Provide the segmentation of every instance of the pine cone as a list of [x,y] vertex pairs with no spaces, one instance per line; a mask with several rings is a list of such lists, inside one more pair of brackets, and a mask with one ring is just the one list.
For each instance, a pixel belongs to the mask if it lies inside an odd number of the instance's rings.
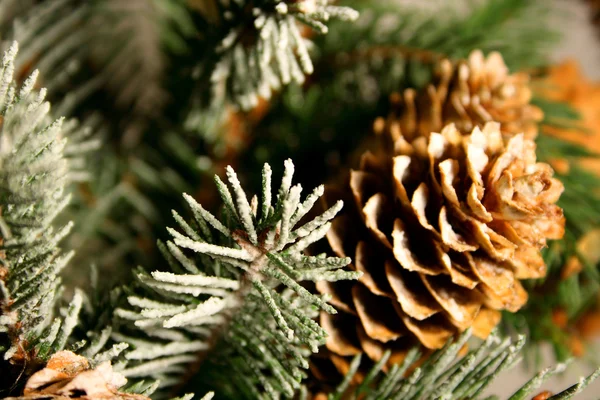
[[22,396],[7,399],[19,400],[52,399],[66,400],[75,398],[83,400],[87,399],[136,400],[150,400],[145,396],[118,392],[117,389],[125,384],[127,380],[120,374],[113,372],[112,367],[108,361],[99,365],[94,369],[90,369],[88,360],[69,351],[60,351],[51,357],[45,368],[32,375],[27,382]]
[[[338,371],[344,373],[348,365],[348,357],[363,352],[373,360],[378,360],[385,350],[392,349],[391,363],[400,362],[409,346],[420,343],[426,349],[438,349],[454,334],[472,327],[475,335],[485,338],[500,320],[500,310],[517,311],[526,303],[527,295],[519,280],[544,277],[547,269],[539,252],[548,239],[560,239],[564,233],[564,217],[561,209],[555,205],[563,189],[549,165],[536,162],[535,143],[521,134],[510,137],[502,136],[499,123],[487,123],[482,130],[476,127],[470,135],[462,135],[452,123],[439,132],[409,140],[400,135],[376,155],[367,151],[362,157],[359,169],[351,171],[348,185],[342,189],[327,188],[326,197],[332,201],[346,197],[345,213],[334,221],[327,236],[328,246],[336,255],[352,257],[356,269],[364,273],[358,282],[317,283],[317,290],[330,295],[339,315],[321,314],[321,323],[329,333],[326,346]],[[318,365],[312,371],[319,377]]]
[[537,107],[530,104],[532,92],[528,85],[530,76],[525,73],[517,73],[510,75],[501,55],[496,52],[490,53],[486,59],[481,51],[476,50],[471,53],[468,59],[455,65],[449,60],[445,59],[438,64],[435,81],[424,90],[418,93],[413,89],[406,89],[403,94],[395,93],[390,97],[395,111],[390,114],[390,121],[399,121],[399,127],[406,140],[411,140],[419,136],[428,136],[430,132],[439,132],[446,125],[454,123],[459,131],[466,133],[471,132],[473,128],[492,121],[499,122],[503,133],[510,136],[521,133],[525,133],[525,138],[532,139],[536,137],[538,130],[538,123],[543,117],[543,112]]

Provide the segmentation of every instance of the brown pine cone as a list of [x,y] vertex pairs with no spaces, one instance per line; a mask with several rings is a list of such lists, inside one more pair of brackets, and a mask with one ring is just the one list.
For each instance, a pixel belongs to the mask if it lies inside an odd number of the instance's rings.
[[[401,135],[377,155],[367,152],[363,155],[359,169],[351,171],[348,184],[341,189],[327,188],[325,199],[330,204],[341,197],[347,199],[344,214],[335,220],[327,236],[329,250],[340,256],[352,258],[356,269],[364,273],[358,282],[317,283],[317,290],[331,295],[331,301],[339,311],[338,315],[321,314],[321,323],[329,335],[326,346],[338,371],[344,373],[348,366],[349,357],[362,352],[373,360],[378,360],[385,350],[392,349],[391,363],[402,360],[408,347],[419,343],[426,349],[439,349],[453,335],[472,326],[475,335],[485,338],[500,320],[500,310],[517,311],[526,303],[527,295],[519,280],[545,277],[546,267],[539,251],[549,239],[560,239],[564,233],[564,217],[561,209],[555,205],[563,189],[549,165],[536,162],[535,143],[521,134],[508,138],[502,135],[499,123],[487,123],[482,130],[475,128],[470,135],[462,135],[452,123],[439,132],[409,140]],[[316,365],[313,372],[320,374]]]
[[471,132],[473,128],[492,121],[500,122],[502,133],[511,136],[523,132],[528,139],[536,138],[539,123],[543,117],[543,112],[537,107],[530,104],[532,92],[529,86],[529,75],[525,73],[516,73],[510,75],[500,53],[494,52],[485,57],[481,51],[477,50],[471,53],[468,59],[455,65],[447,58],[438,64],[435,81],[420,93],[412,89],[406,89],[402,94],[396,93],[391,96],[394,109],[390,116],[391,121],[398,120],[401,132],[408,141],[420,136],[428,136],[430,132],[439,132],[446,125],[454,123],[459,131],[466,133]]

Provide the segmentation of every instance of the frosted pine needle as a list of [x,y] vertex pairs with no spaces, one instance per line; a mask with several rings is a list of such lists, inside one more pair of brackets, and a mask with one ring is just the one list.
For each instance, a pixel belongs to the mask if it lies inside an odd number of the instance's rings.
[[[272,169],[267,163],[262,170],[262,188],[260,197],[246,195],[234,170],[227,167],[227,183],[216,177],[215,182],[223,203],[223,212],[216,214],[209,213],[189,195],[183,194],[196,222],[188,223],[177,212],[173,214],[181,230],[167,229],[173,239],[160,247],[172,271],[138,272],[141,293],[127,297],[131,309],[117,309],[117,315],[141,329],[168,329],[191,339],[171,341],[163,333],[158,340],[151,340],[126,354],[130,362],[125,371],[126,376],[151,376],[159,365],[168,365],[171,372],[185,367],[188,358],[177,358],[176,352],[182,349],[210,352],[215,344],[221,343],[219,360],[235,359],[244,361],[231,366],[241,378],[251,370],[262,387],[256,391],[276,395],[275,387],[282,387],[289,396],[299,387],[298,382],[308,365],[307,357],[325,342],[326,332],[312,320],[319,310],[335,314],[335,309],[322,298],[311,293],[300,284],[300,280],[325,280],[356,279],[361,274],[343,269],[351,262],[348,258],[314,256],[304,255],[304,249],[325,235],[333,219],[342,206],[341,202],[314,219],[296,228],[324,192],[320,185],[302,202],[300,185],[292,185],[294,164],[288,159],[274,205],[272,202]],[[234,351],[235,355],[222,355]]]

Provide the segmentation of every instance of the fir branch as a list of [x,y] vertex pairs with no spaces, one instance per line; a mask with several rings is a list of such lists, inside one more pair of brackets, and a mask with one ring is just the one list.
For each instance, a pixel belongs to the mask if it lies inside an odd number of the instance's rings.
[[155,116],[158,110],[162,110],[170,97],[165,87],[169,60],[168,55],[188,51],[186,40],[196,32],[184,0],[178,0],[166,2],[158,0],[133,0],[124,2],[119,0],[111,0],[98,3],[90,9],[90,18],[88,30],[92,31],[90,58],[102,67],[97,77],[114,95],[116,105],[125,110],[131,110],[122,142],[130,146],[138,144],[146,122]]
[[329,23],[329,34],[313,38],[318,51],[313,58],[315,71],[305,85],[290,85],[270,105],[268,114],[255,129],[253,150],[244,153],[246,163],[251,165],[285,157],[293,152],[299,168],[300,182],[314,184],[316,175],[335,177],[340,166],[352,163],[350,158],[364,142],[364,137],[372,128],[372,123],[376,118],[389,112],[389,95],[407,88],[422,88],[431,82],[436,59],[443,56],[457,61],[478,48],[486,54],[492,51],[500,51],[511,70],[541,66],[546,60],[547,50],[558,37],[546,20],[549,11],[545,2],[537,0],[507,0],[438,2],[434,11],[426,12],[407,6],[406,2],[345,0],[344,4],[360,11],[360,18],[354,23]]
[[[58,275],[73,254],[60,255],[57,243],[69,232],[70,224],[57,230],[52,227],[53,218],[68,204],[69,196],[64,192],[67,183],[68,164],[63,155],[66,140],[60,138],[62,119],[52,122],[48,118],[49,104],[44,102],[45,90],[32,92],[35,73],[18,92],[12,83],[17,46],[16,41],[4,55],[0,79],[0,107],[2,118],[2,148],[0,153],[2,226],[3,293],[2,310],[7,320],[3,325],[10,338],[11,346],[3,352],[4,359],[23,358],[30,349],[26,337],[37,338],[45,328],[50,326],[60,282]],[[61,349],[64,345],[62,340],[57,344]]]
[[[80,106],[84,101],[102,90],[108,90],[114,98],[118,109],[131,111],[122,140],[128,144],[136,144],[147,120],[155,117],[157,110],[163,109],[169,97],[165,87],[168,64],[168,55],[181,53],[187,50],[185,38],[196,33],[184,0],[166,2],[154,0],[83,2],[76,0],[41,1],[29,7],[16,9],[14,21],[0,26],[0,35],[19,41],[24,49],[17,62],[19,76],[36,67],[42,72],[44,84],[53,95],[66,95],[60,113],[72,114],[72,108]],[[89,75],[89,69],[97,73]]]
[[3,39],[16,40],[21,44],[22,50],[15,61],[18,82],[23,79],[35,68],[42,72],[41,80],[50,93],[56,95],[60,93],[65,94],[68,89],[69,104],[77,104],[89,96],[90,92],[98,89],[100,81],[96,79],[85,83],[75,89],[71,88],[67,89],[82,69],[92,32],[85,29],[90,10],[89,5],[72,0],[59,0],[48,2],[37,2],[29,7],[21,8],[10,22],[0,27],[3,33]]
[[[72,253],[62,254],[58,245],[71,228],[71,223],[57,229],[53,225],[54,220],[70,201],[65,188],[69,181],[69,164],[64,155],[66,140],[62,135],[62,119],[51,121],[49,115],[49,103],[44,102],[45,90],[33,91],[37,72],[31,75],[18,91],[13,82],[14,62],[17,52],[16,41],[4,54],[0,68],[0,198],[1,220],[0,313],[1,350],[2,360],[22,368],[25,376],[50,355],[64,348],[76,322],[82,300],[80,293],[76,293],[64,319],[53,318],[55,307],[61,293],[59,273],[72,257]],[[3,378],[15,378],[7,367],[7,373]]]
[[218,103],[230,99],[243,109],[249,109],[257,105],[259,97],[269,99],[273,90],[277,90],[291,82],[302,83],[314,69],[309,52],[310,42],[302,35],[298,21],[321,34],[328,33],[326,24],[330,19],[355,20],[359,14],[351,8],[331,5],[331,0],[309,0],[295,1],[287,0],[233,1],[213,0],[215,13],[205,14],[202,25],[205,36],[201,43],[202,49],[207,54],[198,65],[197,72],[200,83],[209,78],[212,85],[212,103]]
[[[393,91],[409,87],[422,87],[430,82],[432,69],[440,59],[460,60],[466,58],[473,50],[482,50],[485,54],[498,50],[511,70],[536,67],[545,65],[547,49],[558,40],[558,36],[546,22],[549,12],[545,4],[536,0],[494,0],[475,3],[468,1],[459,0],[439,5],[434,12],[408,6],[401,3],[348,1],[348,4],[357,8],[363,16],[354,24],[332,24],[329,34],[317,42],[321,56],[316,61],[316,75],[327,75],[331,70],[336,71],[333,77],[336,85],[343,85],[345,90],[354,92],[347,95],[348,100],[370,104],[378,101]],[[537,24],[530,24],[533,17]],[[513,46],[517,42],[524,46]]]
[[[323,192],[320,187],[304,202],[300,202],[300,185],[292,186],[293,164],[288,159],[275,204],[271,203],[271,173],[268,164],[263,170],[262,201],[255,197],[248,199],[233,169],[227,168],[227,184],[215,177],[224,205],[221,218],[211,214],[188,195],[183,195],[195,218],[190,224],[175,214],[183,233],[169,228],[173,240],[159,246],[174,272],[138,272],[139,294],[127,297],[130,308],[119,308],[116,312],[123,321],[144,330],[146,339],[132,339],[141,332],[127,336],[120,333],[113,334],[113,340],[128,342],[135,348],[124,356],[130,361],[122,372],[125,376],[161,380],[160,387],[172,386],[175,382],[172,375],[186,370],[189,378],[204,364],[227,364],[228,373],[238,370],[240,378],[229,378],[241,393],[261,393],[257,398],[291,397],[300,386],[299,382],[306,375],[301,371],[308,367],[307,357],[324,343],[326,332],[312,320],[318,309],[331,313],[336,312],[322,297],[312,294],[299,284],[299,280],[320,280],[356,279],[360,273],[342,270],[351,260],[309,256],[302,254],[307,245],[323,237],[341,204],[304,224],[302,218]],[[168,337],[164,333],[167,329],[175,334]],[[190,351],[197,352],[199,358],[189,355]]]
[[[345,64],[350,61],[382,61],[390,58],[407,59],[416,58],[419,62],[430,63],[442,58],[464,59],[474,50],[479,49],[487,53],[493,51],[501,52],[506,63],[512,69],[545,65],[546,61],[545,54],[550,45],[558,39],[558,35],[545,22],[544,18],[550,14],[545,4],[536,0],[494,0],[475,3],[463,0],[438,5],[435,10],[425,10],[401,3],[373,2],[366,4],[357,0],[346,2],[364,13],[356,24],[333,24],[329,36],[323,38],[322,44],[325,55],[342,54],[337,60]],[[512,44],[516,41],[526,42],[526,47],[516,48]],[[537,24],[530,24],[531,19],[535,14]]]
[[[412,349],[401,364],[395,365],[385,374],[381,371],[385,362],[377,364],[370,369],[362,383],[358,386],[348,385],[359,370],[360,355],[355,357],[348,372],[339,386],[328,396],[328,400],[357,399],[373,400],[378,399],[411,399],[418,400],[439,399],[452,400],[480,398],[490,383],[497,379],[500,373],[517,365],[520,360],[519,355],[524,345],[524,336],[515,341],[508,339],[501,340],[495,332],[485,341],[462,357],[458,359],[458,352],[472,333],[468,330],[455,339],[450,339],[444,348],[431,354],[424,363],[406,377],[405,373],[418,357],[417,349]],[[554,367],[547,368],[536,375],[513,394],[509,400],[517,400],[530,398],[546,380],[565,369],[566,364],[559,364]],[[578,383],[551,397],[553,399],[567,399],[582,391],[600,375],[600,368],[589,376],[581,379]],[[384,360],[390,357],[390,349],[382,356]]]
[[97,148],[99,142],[92,135],[91,120],[81,125],[76,120],[51,119],[49,103],[44,101],[46,89],[34,90],[37,71],[32,74],[18,91],[14,83],[15,63],[17,48],[16,41],[5,53],[0,68],[0,223],[0,345],[2,380],[13,381],[2,387],[16,389],[54,353],[69,347],[83,351],[93,364],[113,359],[128,346],[119,343],[110,348],[104,348],[110,334],[91,335],[89,347],[84,341],[72,344],[72,336],[79,322],[79,315],[85,300],[84,293],[77,289],[70,303],[61,309],[60,317],[54,313],[63,291],[59,274],[73,256],[73,252],[62,253],[59,243],[69,232],[73,225],[70,221],[62,226],[55,221],[69,203],[68,184],[86,179],[84,158],[87,153]]

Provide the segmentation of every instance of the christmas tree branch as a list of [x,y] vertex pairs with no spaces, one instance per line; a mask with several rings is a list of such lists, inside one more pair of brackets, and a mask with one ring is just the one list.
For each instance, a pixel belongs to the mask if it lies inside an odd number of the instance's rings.
[[2,228],[0,232],[0,346],[2,378],[4,388],[17,389],[54,354],[72,345],[84,352],[92,365],[111,360],[128,346],[122,343],[106,348],[110,328],[99,335],[91,334],[89,346],[85,341],[73,344],[71,338],[79,323],[79,315],[84,305],[85,295],[77,288],[69,305],[63,307],[57,317],[55,310],[61,299],[63,290],[59,274],[73,256],[73,252],[62,253],[59,243],[69,232],[73,224],[69,222],[57,229],[56,224],[57,217],[69,203],[70,196],[67,192],[69,183],[87,179],[84,159],[87,153],[97,148],[100,142],[92,136],[91,120],[81,125],[76,120],[50,119],[50,104],[44,101],[46,89],[34,90],[37,70],[28,78],[19,90],[13,82],[17,45],[15,41],[5,53],[0,68],[0,224]]
[[[472,333],[468,329],[458,338],[449,340],[444,348],[427,357],[426,362],[416,368],[406,376],[406,372],[415,362],[420,357],[416,348],[410,350],[402,363],[394,365],[387,373],[380,372],[391,354],[389,350],[383,355],[382,360],[371,368],[359,386],[349,384],[358,371],[361,355],[355,357],[342,383],[328,396],[328,400],[357,399],[373,400],[378,399],[457,399],[473,399],[482,398],[486,388],[505,371],[514,367],[520,362],[519,356],[525,343],[524,336],[519,337],[516,341],[509,338],[502,339],[497,334],[493,334],[486,340],[463,356],[459,358],[459,352]],[[535,375],[511,396],[509,400],[523,400],[531,397],[547,379],[565,370],[566,364],[562,363],[553,367],[547,368]],[[585,378],[581,378],[578,383],[551,397],[556,400],[569,398],[581,392],[600,375],[600,368]]]
[[44,102],[45,90],[33,92],[37,71],[17,90],[13,84],[14,62],[18,47],[14,42],[2,59],[0,82],[0,110],[2,117],[2,147],[0,162],[2,167],[0,196],[2,213],[2,278],[0,285],[2,292],[2,330],[8,335],[9,343],[2,351],[4,360],[27,362],[33,349],[32,344],[41,337],[47,327],[52,334],[45,338],[44,346],[51,346],[43,354],[59,350],[66,344],[64,339],[72,329],[72,324],[63,325],[61,339],[56,337],[61,324],[59,320],[51,321],[60,285],[59,272],[68,262],[72,254],[61,255],[57,243],[70,231],[71,223],[55,231],[52,225],[54,218],[68,204],[69,196],[64,192],[68,179],[68,164],[63,155],[66,140],[60,138],[62,119],[51,122],[48,117],[49,104]]
[[251,1],[242,0],[226,2],[219,0],[213,0],[214,7],[221,18],[216,24],[214,14],[204,14],[203,30],[206,34],[201,44],[202,48],[208,55],[201,59],[197,68],[199,83],[204,82],[208,78],[212,84],[212,103],[230,99],[243,109],[249,109],[257,105],[259,96],[269,100],[272,91],[287,85],[292,82],[303,83],[306,75],[312,74],[314,68],[309,53],[309,42],[301,30],[298,22],[308,26],[318,33],[323,34],[328,32],[326,24],[330,19],[355,20],[359,14],[351,8],[331,5],[331,0],[313,0],[291,1],[286,0],[266,1]]
[[115,313],[146,333],[148,340],[134,339],[134,335],[113,334],[113,339],[130,343],[135,349],[124,356],[130,361],[122,373],[127,377],[161,379],[161,388],[178,384],[170,374],[182,371],[190,379],[208,356],[210,363],[226,363],[228,372],[239,370],[240,382],[233,378],[234,386],[255,394],[262,393],[258,398],[276,398],[281,395],[291,397],[300,386],[299,382],[306,375],[301,371],[308,366],[306,358],[324,342],[326,332],[312,320],[317,309],[332,313],[336,312],[322,297],[312,294],[297,282],[304,280],[327,280],[356,279],[360,274],[342,270],[351,260],[332,257],[303,255],[304,248],[325,236],[332,219],[341,207],[341,202],[314,219],[303,222],[316,201],[324,191],[320,186],[304,201],[300,200],[301,186],[292,186],[293,164],[288,159],[280,188],[274,200],[271,194],[271,168],[264,165],[262,199],[247,197],[233,168],[227,170],[228,184],[215,177],[224,206],[220,217],[211,214],[190,196],[184,196],[194,216],[193,221],[187,222],[174,211],[174,217],[183,233],[169,228],[173,240],[159,245],[173,272],[138,272],[139,294],[127,296],[130,308],[119,308]]

